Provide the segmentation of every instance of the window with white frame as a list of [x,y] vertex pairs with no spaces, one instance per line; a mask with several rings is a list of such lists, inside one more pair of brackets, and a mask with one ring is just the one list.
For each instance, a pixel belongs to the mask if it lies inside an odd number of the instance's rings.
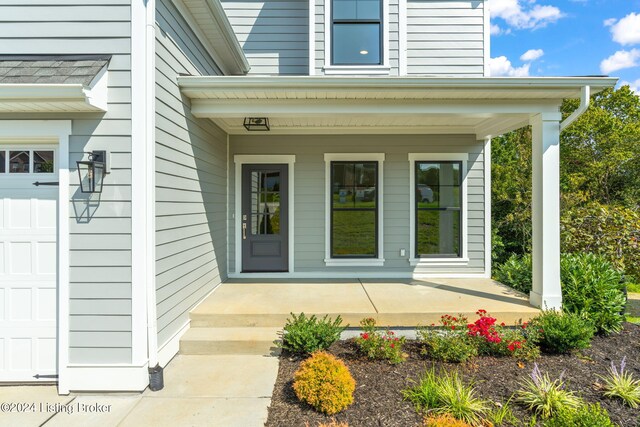
[[467,262],[466,238],[467,217],[466,206],[466,154],[410,154],[411,176],[410,182],[411,212],[411,264],[447,262]]
[[332,42],[331,49],[332,65],[382,65],[382,47],[383,43],[382,34],[383,26],[382,13],[382,0],[327,0],[332,2],[331,30],[332,34]]
[[461,257],[462,193],[461,189],[462,179],[462,161],[416,161],[414,170],[415,176],[415,240],[416,254],[421,258],[432,257]]
[[327,265],[382,265],[383,261],[382,232],[382,164],[385,154],[325,154],[326,170],[326,254],[325,261]]

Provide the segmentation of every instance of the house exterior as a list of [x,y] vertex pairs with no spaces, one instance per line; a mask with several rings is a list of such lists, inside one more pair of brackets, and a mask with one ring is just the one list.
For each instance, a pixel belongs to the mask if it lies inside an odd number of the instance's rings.
[[[71,0],[42,2],[7,0],[0,5],[0,278],[0,382],[58,381],[59,392],[102,390],[143,390],[149,383],[149,368],[166,365],[178,351],[178,341],[189,326],[188,312],[227,278],[491,277],[491,137],[530,124],[533,129],[533,215],[534,305],[559,308],[559,132],[581,112],[563,121],[558,109],[564,97],[582,98],[585,109],[591,94],[615,85],[616,79],[601,77],[539,78],[490,78],[489,73],[489,12],[486,0],[105,0],[98,2]],[[95,150],[105,152],[106,170],[101,193],[83,193],[80,185],[91,175],[79,166]]]

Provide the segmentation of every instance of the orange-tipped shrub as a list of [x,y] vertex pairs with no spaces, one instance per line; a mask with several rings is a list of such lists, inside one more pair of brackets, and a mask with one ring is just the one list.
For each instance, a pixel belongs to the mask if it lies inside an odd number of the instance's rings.
[[430,415],[425,418],[424,422],[423,427],[472,427],[471,425],[463,421],[456,419],[452,415],[448,414],[440,414],[438,415]]
[[[333,419],[328,423],[322,423],[322,422],[317,425],[317,427],[349,427],[348,423],[344,422],[339,422],[334,419]],[[311,427],[309,423],[307,422],[306,421],[305,426],[306,427]]]
[[297,397],[321,412],[329,415],[337,413],[343,410],[353,402],[353,394],[355,390],[355,381],[346,365],[339,359],[323,351],[319,351],[303,362],[294,375],[294,382],[293,387]]

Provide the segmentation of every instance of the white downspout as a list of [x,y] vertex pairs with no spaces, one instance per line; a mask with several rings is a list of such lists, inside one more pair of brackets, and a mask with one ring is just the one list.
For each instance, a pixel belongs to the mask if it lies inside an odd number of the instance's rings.
[[146,191],[147,231],[147,264],[147,289],[146,293],[147,301],[147,328],[149,368],[155,368],[159,362],[158,351],[155,273],[155,163],[155,52],[156,0],[146,0],[145,37],[145,113],[146,139],[145,143],[146,153],[145,157],[147,163],[146,170],[147,174],[146,181],[147,186]]
[[590,104],[590,94],[591,96],[590,86],[584,86],[581,90],[581,101],[579,107],[568,117],[560,124],[560,132],[569,126],[576,120],[589,108]]

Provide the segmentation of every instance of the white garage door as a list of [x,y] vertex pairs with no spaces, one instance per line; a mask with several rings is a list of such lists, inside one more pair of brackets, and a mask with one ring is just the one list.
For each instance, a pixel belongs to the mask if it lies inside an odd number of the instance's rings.
[[35,186],[33,182],[50,183],[58,181],[56,150],[49,146],[8,146],[0,144],[0,381],[54,381],[57,368],[56,344],[57,258],[56,232],[58,185],[46,185]]

